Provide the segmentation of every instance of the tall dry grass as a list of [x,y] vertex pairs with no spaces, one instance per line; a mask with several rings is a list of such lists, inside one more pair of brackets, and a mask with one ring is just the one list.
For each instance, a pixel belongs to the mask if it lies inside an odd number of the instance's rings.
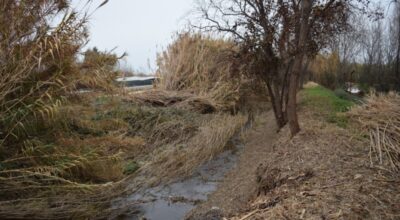
[[[104,150],[78,146],[72,146],[62,142],[63,136],[72,134],[73,130],[64,124],[71,124],[74,115],[64,111],[65,104],[71,101],[73,93],[81,83],[96,86],[95,80],[103,80],[106,73],[102,65],[83,70],[82,65],[77,62],[77,54],[87,39],[87,16],[72,10],[67,0],[45,0],[41,1],[0,1],[0,218],[22,219],[43,218],[47,219],[107,217],[111,211],[110,206],[110,198],[121,192],[121,162],[118,153],[107,154]],[[91,80],[88,84],[86,78]]]
[[[14,1],[4,1],[0,18],[1,37],[0,42],[2,52],[0,56],[0,121],[2,133],[0,137],[0,143],[3,147],[25,139],[40,128],[39,123],[55,113],[63,100],[62,95],[69,86],[67,79],[69,75],[76,74],[75,55],[83,41],[85,33],[84,25],[85,21],[78,18],[75,12],[66,12],[63,19],[56,28],[50,28],[40,23],[49,16],[55,16],[59,10],[64,10],[66,6],[59,2],[47,5],[46,1],[39,1],[30,5],[37,10],[30,10],[28,5]],[[47,14],[41,15],[43,9]]]
[[157,85],[160,89],[180,91],[184,90],[189,91],[212,100],[218,108],[225,109],[233,108],[240,98],[240,90],[243,73],[242,65],[235,56],[237,49],[234,43],[228,40],[212,38],[213,37],[192,33],[184,33],[179,35],[175,41],[162,53],[159,54],[157,61],[158,67],[157,74],[160,79]]
[[[66,0],[45,0],[41,1],[9,1],[0,3],[0,201],[0,218],[25,219],[35,218],[46,219],[74,219],[107,218],[115,211],[112,206],[113,198],[120,196],[126,189],[128,183],[127,179],[140,174],[136,173],[139,165],[152,176],[145,174],[136,183],[146,182],[145,178],[170,178],[189,174],[194,168],[223,150],[229,140],[248,119],[242,115],[204,115],[213,109],[233,110],[240,96],[241,70],[234,57],[235,48],[232,42],[193,35],[184,35],[159,58],[160,87],[190,94],[174,107],[168,106],[178,97],[167,94],[161,99],[159,94],[151,98],[152,102],[161,103],[165,108],[138,106],[132,103],[123,103],[111,94],[76,95],[78,89],[113,91],[113,85],[109,83],[115,75],[113,68],[119,57],[93,49],[86,52],[83,62],[77,62],[77,55],[87,38],[87,17],[71,10]],[[51,19],[64,18],[54,26]],[[168,167],[167,176],[162,167]]]
[[[5,1],[1,2],[0,29],[0,128],[0,142],[1,146],[12,145],[16,142],[21,142],[41,130],[45,120],[54,116],[58,109],[66,100],[71,91],[75,90],[81,85],[92,88],[110,88],[110,79],[113,75],[109,67],[109,62],[117,63],[117,57],[103,53],[87,56],[92,59],[85,59],[84,64],[78,64],[77,59],[77,54],[86,41],[88,35],[86,25],[89,17],[72,10],[66,0],[46,0],[44,1]],[[53,26],[53,22],[61,16],[62,20]],[[105,56],[108,60],[100,59]]]
[[365,103],[363,105],[354,107],[349,113],[350,116],[362,126],[366,134],[368,134],[370,139],[370,151],[371,163],[377,163],[380,165],[386,165],[395,171],[399,171],[400,167],[400,94],[392,92],[387,94],[380,94],[372,93],[365,99]]
[[104,91],[109,92],[115,92],[117,86],[114,82],[117,77],[119,73],[115,69],[116,65],[118,64],[119,60],[125,56],[125,54],[119,57],[117,55],[107,51],[100,51],[95,47],[84,52],[84,57],[83,61],[80,65],[80,74],[78,77],[76,85],[77,89],[87,89]]

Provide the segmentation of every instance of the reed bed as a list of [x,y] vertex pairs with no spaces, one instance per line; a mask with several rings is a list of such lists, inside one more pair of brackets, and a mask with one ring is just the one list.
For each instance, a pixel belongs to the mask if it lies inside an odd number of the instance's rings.
[[[183,35],[158,58],[161,81],[156,85],[160,88],[128,97],[113,92],[117,91],[112,82],[116,74],[112,69],[120,57],[93,49],[87,50],[81,63],[76,58],[87,39],[87,17],[72,10],[65,0],[45,1],[6,1],[0,4],[0,120],[0,219],[108,219],[124,207],[114,207],[113,201],[124,194],[132,182],[137,185],[148,182],[152,179],[170,179],[189,174],[194,168],[222,151],[229,141],[247,120],[246,115],[233,114],[241,95],[241,68],[234,56],[235,47],[232,42],[195,35]],[[91,94],[80,94],[80,89],[91,89]],[[64,18],[57,24],[51,23],[52,18]],[[219,114],[208,114],[220,110]]]
[[[69,143],[64,140],[80,140],[86,133],[87,137],[93,134],[96,127],[85,126],[84,121],[76,119],[70,111],[66,111],[65,106],[70,105],[77,100],[77,89],[89,88],[107,91],[113,86],[108,81],[113,74],[110,67],[118,61],[116,56],[99,52],[88,54],[83,63],[75,59],[87,40],[87,13],[82,13],[72,9],[69,5],[69,1],[61,0],[46,0],[42,1],[0,1],[0,172],[0,219],[69,219],[106,218],[111,212],[110,200],[123,191],[123,175],[121,171],[122,161],[118,152],[108,152],[105,147],[89,145],[85,146]],[[78,133],[75,128],[83,128]],[[93,1],[88,1],[88,6]],[[73,111],[79,112],[79,108]]]
[[[4,193],[8,193],[10,197],[3,197],[0,202],[0,215],[2,219],[64,219],[68,218],[77,219],[102,219],[107,218],[117,211],[112,206],[111,199],[120,196],[126,186],[123,182],[106,184],[81,184],[43,173],[16,170],[14,171],[1,172],[0,183],[2,189],[0,193],[4,196]],[[15,198],[18,193],[20,198]],[[31,191],[35,191],[34,195]]]
[[393,170],[398,172],[400,168],[400,95],[397,93],[391,92],[387,94],[380,94],[372,93],[365,99],[365,103],[363,105],[354,107],[349,113],[350,116],[362,126],[366,134],[368,134],[370,139],[370,156],[372,164],[377,163],[380,165],[388,165]]
[[118,208],[112,208],[112,200],[122,195],[128,184],[129,173],[125,174],[126,163],[130,161],[125,158],[142,151],[143,141],[140,137],[125,137],[121,135],[127,128],[127,124],[122,121],[105,119],[101,120],[90,119],[97,113],[90,107],[84,108],[71,104],[67,107],[60,107],[59,112],[51,120],[47,121],[49,127],[45,126],[42,134],[29,140],[24,141],[20,151],[0,161],[0,219],[63,219],[67,218],[82,219],[99,219],[106,218],[118,211]]
[[158,67],[157,74],[160,79],[156,86],[161,89],[176,91],[187,91],[208,100],[216,105],[218,109],[227,110],[233,110],[241,96],[241,82],[244,78],[244,66],[237,58],[238,50],[233,41],[221,39],[217,39],[199,34],[189,32],[178,35],[177,39],[162,53],[159,54],[157,59]]

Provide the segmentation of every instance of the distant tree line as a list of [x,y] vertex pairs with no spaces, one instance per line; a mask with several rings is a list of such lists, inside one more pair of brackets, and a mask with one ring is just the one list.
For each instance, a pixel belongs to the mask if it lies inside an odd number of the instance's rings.
[[332,89],[344,87],[349,83],[356,83],[361,88],[365,90],[374,89],[378,91],[385,92],[392,90],[400,91],[400,2],[393,1],[390,5],[386,5],[382,6],[382,11],[386,11],[386,16],[378,19],[368,19],[365,15],[359,14],[353,14],[351,18],[351,29],[338,35],[331,41],[327,50],[317,55],[310,65],[307,77],[307,79],[316,81],[321,84]]

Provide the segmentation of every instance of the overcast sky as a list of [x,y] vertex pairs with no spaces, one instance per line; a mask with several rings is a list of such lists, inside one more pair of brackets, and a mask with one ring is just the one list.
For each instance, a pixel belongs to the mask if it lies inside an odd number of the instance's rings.
[[[119,54],[126,52],[130,55],[126,58],[127,64],[135,69],[149,71],[148,65],[149,61],[153,69],[155,66],[155,61],[156,53],[167,46],[174,34],[187,23],[187,16],[193,8],[193,0],[110,0],[107,4],[96,11],[92,16],[90,20],[90,41],[88,45],[90,47],[96,46],[101,50],[110,50],[117,47],[115,51]],[[81,7],[83,0],[73,0],[75,7]],[[95,4],[101,3],[101,0],[94,0]]]
[[[187,23],[188,15],[193,12],[194,4],[194,0],[109,0],[108,4],[96,11],[92,16],[90,22],[90,41],[88,45],[90,47],[96,46],[101,50],[110,50],[116,47],[115,51],[119,54],[128,53],[124,66],[128,66],[138,70],[150,72],[149,65],[154,69],[155,63],[156,53],[160,51],[170,43],[173,35],[175,33]],[[82,2],[86,2],[86,0],[72,0],[75,7],[82,7]],[[391,0],[373,0],[385,5]],[[100,4],[103,0],[94,0],[94,5]]]

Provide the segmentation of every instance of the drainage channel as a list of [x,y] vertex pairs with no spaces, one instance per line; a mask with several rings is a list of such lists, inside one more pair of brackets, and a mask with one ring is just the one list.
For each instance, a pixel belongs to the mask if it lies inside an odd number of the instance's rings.
[[127,203],[138,203],[138,207],[139,213],[125,216],[123,219],[128,220],[144,219],[149,220],[171,220],[184,219],[185,215],[189,212],[199,203],[203,201],[206,201],[208,196],[217,189],[218,183],[222,181],[226,173],[232,169],[235,166],[238,159],[239,153],[243,148],[244,145],[235,140],[233,149],[226,151],[198,168],[195,173],[191,177],[181,181],[170,184],[147,189],[141,192],[139,192],[127,198]]

